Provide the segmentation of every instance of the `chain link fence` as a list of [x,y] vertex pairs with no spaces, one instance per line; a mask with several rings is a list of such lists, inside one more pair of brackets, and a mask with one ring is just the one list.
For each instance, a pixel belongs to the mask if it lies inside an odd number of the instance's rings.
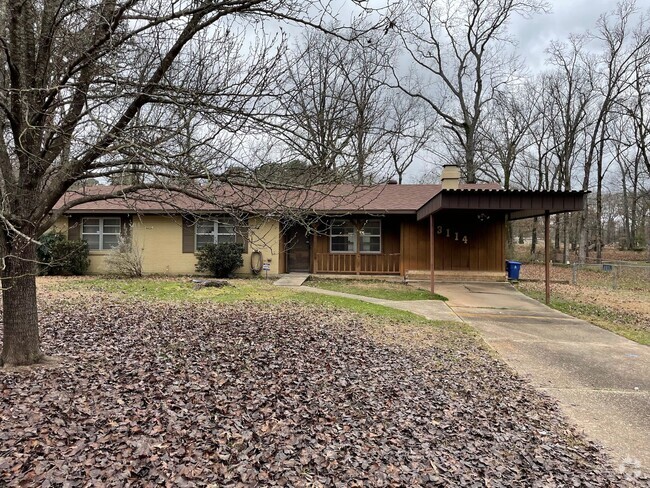
[[588,283],[592,284],[599,283],[604,286],[608,286],[614,289],[627,289],[631,290],[650,289],[650,263],[645,262],[627,261],[617,261],[589,259],[583,263],[574,263],[570,265],[558,265],[563,266],[570,267],[571,271],[571,283],[578,286],[582,283]]

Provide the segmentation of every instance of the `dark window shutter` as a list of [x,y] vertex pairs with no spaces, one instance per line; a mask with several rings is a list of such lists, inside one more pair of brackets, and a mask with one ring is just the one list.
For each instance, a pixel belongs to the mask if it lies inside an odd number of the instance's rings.
[[185,216],[182,219],[182,253],[195,253],[195,227],[194,220],[189,217]]
[[121,223],[121,237],[125,239],[126,241],[130,241],[132,232],[132,226],[133,220],[131,215],[120,215]]
[[78,216],[69,216],[68,221],[68,240],[72,241],[76,241],[81,240],[81,218]]
[[241,222],[235,229],[236,234],[235,239],[236,242],[242,244],[244,254],[248,253],[249,239],[249,229],[248,220],[246,219]]

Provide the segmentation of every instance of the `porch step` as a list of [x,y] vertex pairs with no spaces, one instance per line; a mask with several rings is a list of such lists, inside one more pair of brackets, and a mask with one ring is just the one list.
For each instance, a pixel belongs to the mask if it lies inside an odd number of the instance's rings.
[[297,287],[300,286],[309,278],[310,274],[308,273],[290,273],[282,275],[278,280],[273,283],[276,286],[293,286]]
[[[435,282],[503,282],[507,281],[505,272],[471,271],[435,271]],[[430,272],[427,270],[415,270],[406,272],[405,281],[430,281]]]

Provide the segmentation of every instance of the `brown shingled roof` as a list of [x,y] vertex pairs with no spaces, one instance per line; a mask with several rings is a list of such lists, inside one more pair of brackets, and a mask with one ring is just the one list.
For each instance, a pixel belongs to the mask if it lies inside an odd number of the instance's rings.
[[[89,196],[105,195],[106,199],[77,204],[65,213],[150,213],[217,212],[225,212],[237,209],[245,211],[265,213],[286,210],[301,210],[332,214],[361,212],[365,213],[400,214],[413,214],[441,190],[441,185],[401,185],[387,184],[367,186],[361,186],[345,184],[304,190],[267,190],[242,186],[222,185],[209,191],[200,190],[201,198],[194,198],[181,192],[161,189],[146,189],[131,193],[123,193],[125,187],[96,185],[69,191],[58,202],[55,209]],[[461,184],[461,189],[500,189],[499,184]]]

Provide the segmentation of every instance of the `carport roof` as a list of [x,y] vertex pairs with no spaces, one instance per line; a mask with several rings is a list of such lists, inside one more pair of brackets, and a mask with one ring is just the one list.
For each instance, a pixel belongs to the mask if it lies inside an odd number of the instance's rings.
[[546,215],[546,213],[553,214],[582,210],[587,192],[583,191],[545,191],[523,190],[481,189],[476,188],[468,189],[444,189],[436,194],[417,211],[417,218],[420,220],[443,210],[470,210],[493,211],[505,213],[510,220],[514,220]]

